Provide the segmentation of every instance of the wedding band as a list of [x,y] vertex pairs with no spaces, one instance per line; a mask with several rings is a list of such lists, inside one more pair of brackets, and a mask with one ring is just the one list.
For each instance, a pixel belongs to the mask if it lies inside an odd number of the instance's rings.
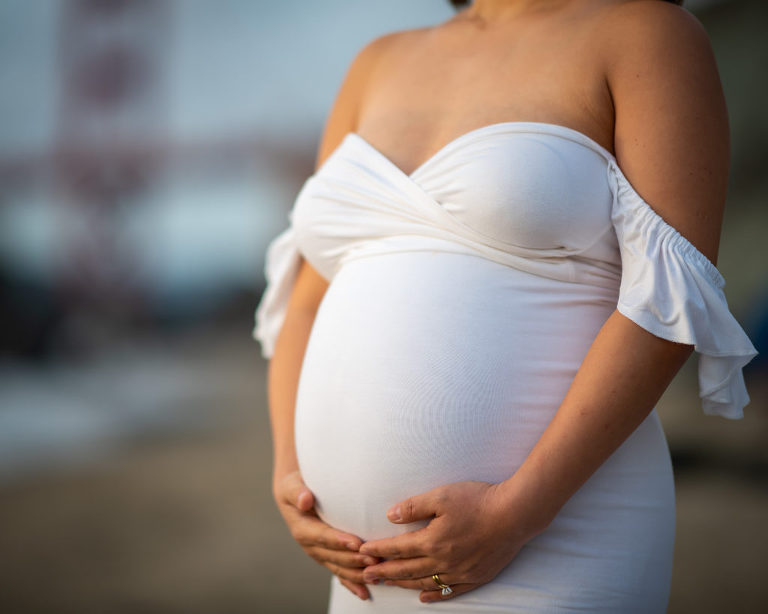
[[432,576],[433,580],[441,590],[442,596],[450,595],[453,591],[450,586],[443,583],[437,573]]

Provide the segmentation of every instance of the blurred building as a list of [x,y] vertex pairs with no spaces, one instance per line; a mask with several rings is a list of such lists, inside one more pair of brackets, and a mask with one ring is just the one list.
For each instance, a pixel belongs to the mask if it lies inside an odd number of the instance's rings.
[[[0,119],[0,247],[4,321],[3,348],[9,354],[43,356],[55,348],[71,352],[108,339],[127,325],[207,315],[239,292],[253,297],[259,288],[264,244],[282,225],[291,186],[285,175],[298,177],[312,167],[312,134],[282,142],[264,134],[256,104],[249,119],[244,104],[228,122],[207,116],[199,98],[207,98],[208,109],[225,114],[234,105],[218,104],[226,95],[250,99],[266,85],[257,81],[265,60],[246,40],[263,38],[259,3],[186,3],[163,0],[63,0],[59,2],[6,2],[0,10],[5,50],[0,65],[4,88]],[[209,48],[219,48],[218,64],[199,65]],[[239,61],[243,77],[250,66],[251,83],[237,81],[233,68]],[[209,81],[230,74],[228,93]],[[230,41],[228,24],[250,20],[251,29],[235,28]],[[217,12],[220,22],[214,32],[209,29]]]

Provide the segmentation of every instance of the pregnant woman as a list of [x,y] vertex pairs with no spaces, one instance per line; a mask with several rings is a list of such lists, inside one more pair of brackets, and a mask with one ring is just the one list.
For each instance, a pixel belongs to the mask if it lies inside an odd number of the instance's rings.
[[674,537],[674,489],[668,448],[654,405],[694,348],[698,354],[700,395],[704,413],[739,419],[748,400],[741,369],[756,352],[727,306],[716,258],[728,177],[729,145],[727,111],[712,51],[703,26],[685,9],[663,0],[476,0],[443,24],[385,35],[366,45],[351,64],[326,124],[315,172],[306,180],[291,211],[289,228],[274,240],[266,253],[268,287],[258,308],[254,333],[270,361],[269,398],[274,440],[274,496],[293,535],[309,555],[333,571],[330,613],[375,612],[663,613],[668,600]]

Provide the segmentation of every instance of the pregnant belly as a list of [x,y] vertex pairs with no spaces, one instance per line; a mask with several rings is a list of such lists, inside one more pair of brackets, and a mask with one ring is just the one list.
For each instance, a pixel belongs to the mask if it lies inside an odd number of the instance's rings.
[[509,477],[522,462],[554,414],[595,335],[616,304],[607,290],[541,278],[474,256],[447,253],[411,252],[363,258],[346,263],[332,280],[318,311],[306,350],[297,393],[295,432],[299,465],[308,486],[315,494],[320,516],[331,525],[372,540],[414,528],[392,525],[384,515],[390,505],[445,483],[466,480],[500,481]]

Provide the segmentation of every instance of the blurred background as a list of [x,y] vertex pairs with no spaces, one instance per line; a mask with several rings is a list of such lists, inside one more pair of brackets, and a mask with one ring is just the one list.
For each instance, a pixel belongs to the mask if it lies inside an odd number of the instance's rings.
[[[287,214],[304,179],[311,173],[323,122],[350,60],[365,43],[383,32],[441,22],[453,13],[447,0],[280,0],[0,0],[0,595],[3,613],[324,613],[330,576],[294,545],[272,502],[269,482],[271,458],[265,388],[266,365],[252,336],[253,314],[263,288],[264,251],[269,240],[287,225]],[[759,0],[689,1],[685,4],[705,24],[712,41],[730,109],[733,153],[730,191],[719,262],[732,310],[762,353],[745,371],[752,401],[740,423],[704,416],[699,410],[694,359],[678,376],[658,406],[673,451],[678,495],[678,535],[670,612],[768,612],[768,406],[768,223],[766,157],[768,138],[768,4]]]

